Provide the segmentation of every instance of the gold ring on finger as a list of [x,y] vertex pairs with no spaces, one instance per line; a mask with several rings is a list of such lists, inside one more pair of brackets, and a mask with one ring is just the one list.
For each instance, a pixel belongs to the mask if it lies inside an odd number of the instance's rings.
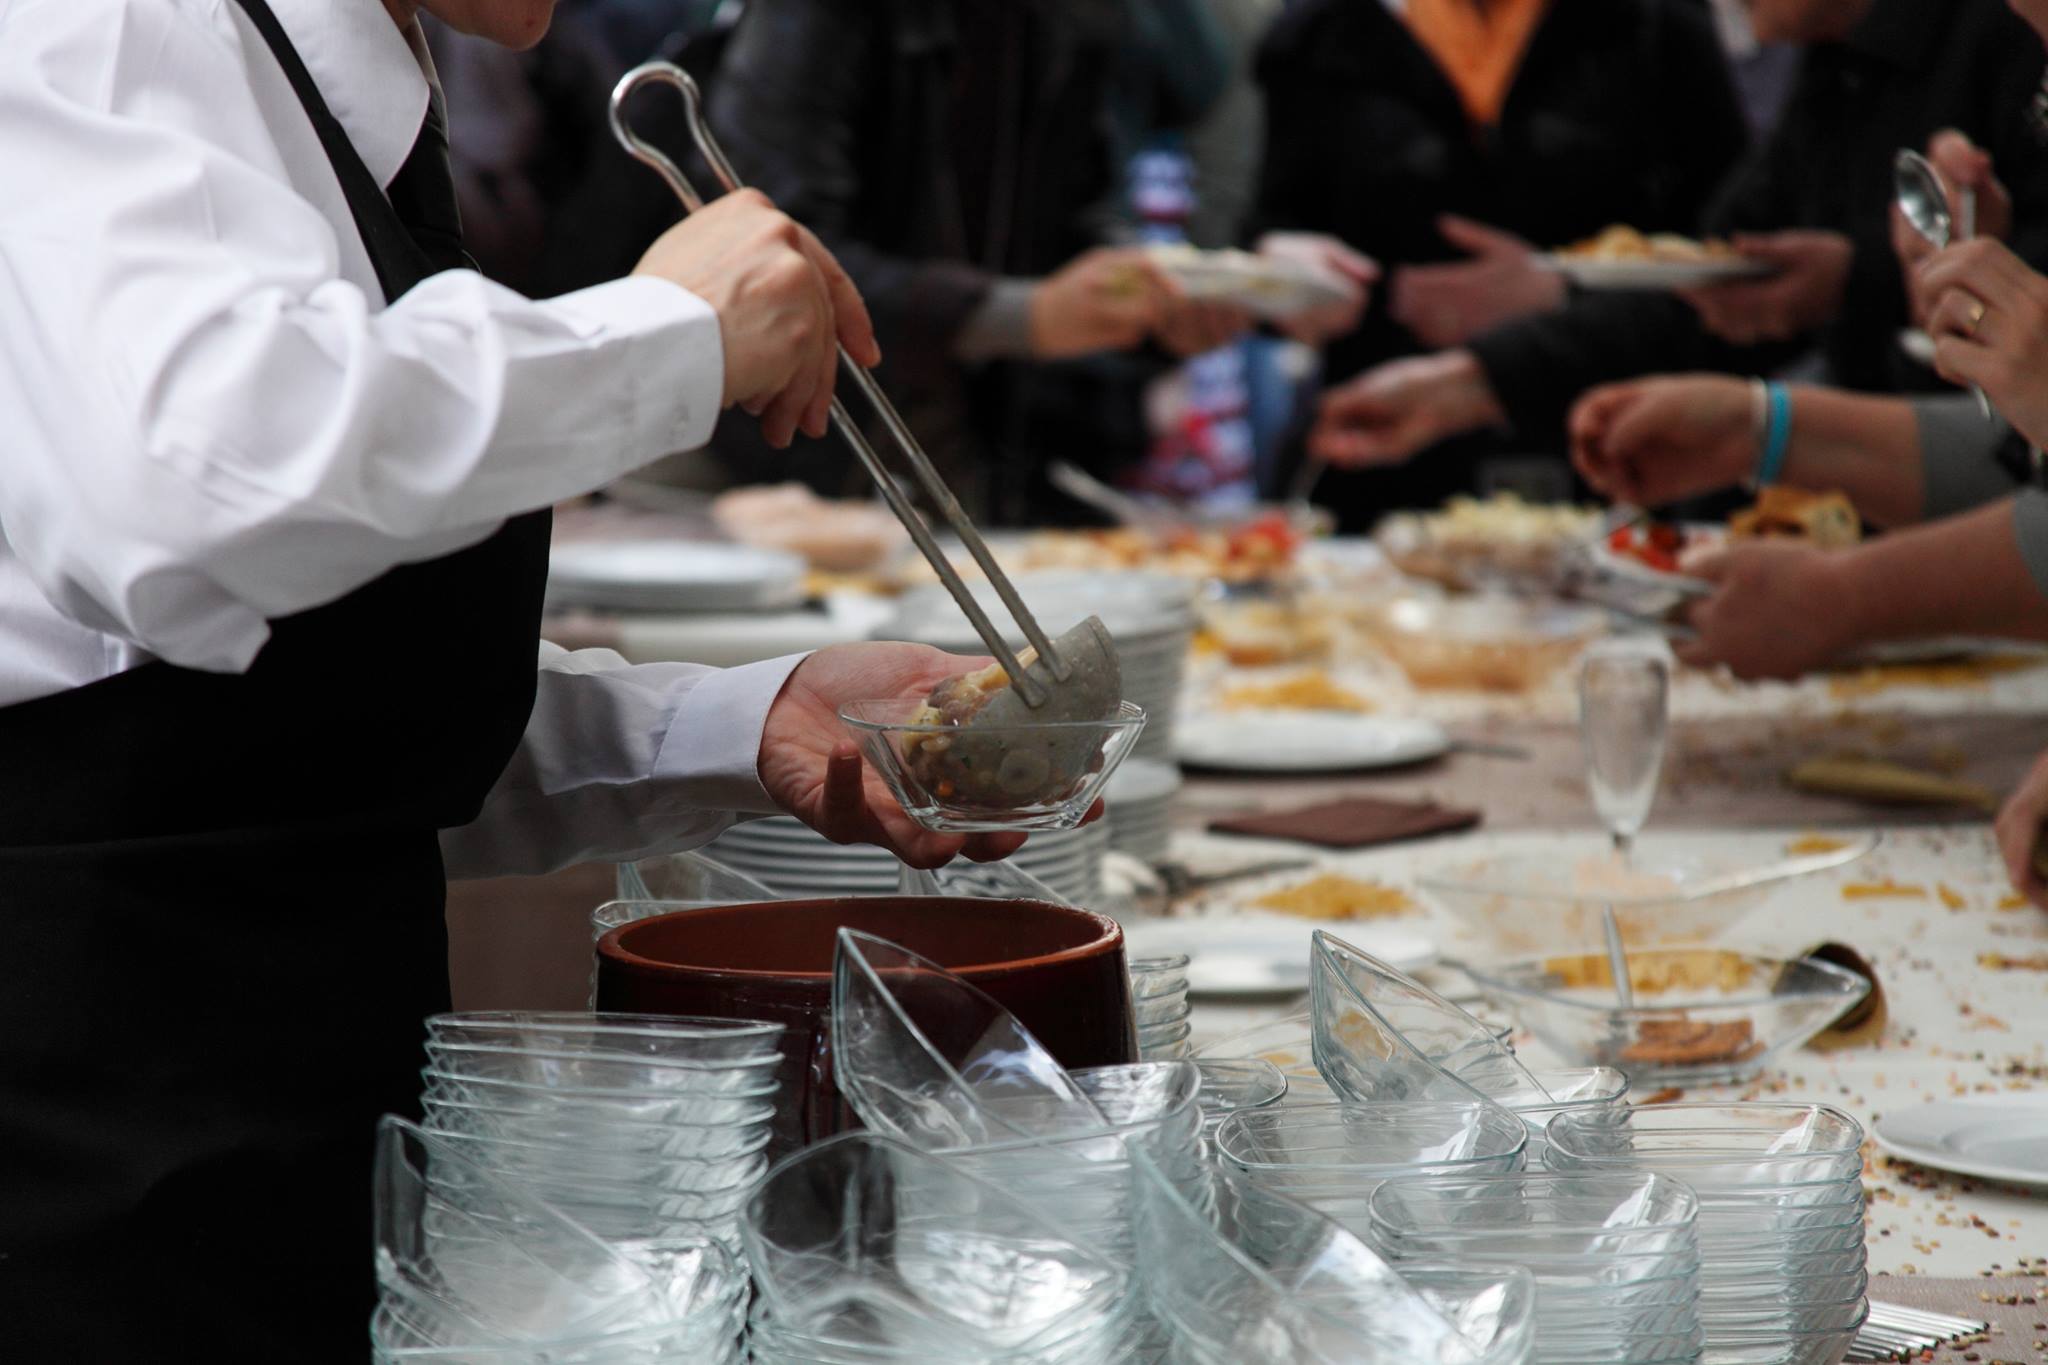
[[1974,339],[1978,329],[1988,310],[1986,304],[1981,300],[1973,298],[1970,303],[1966,321],[1966,334],[1969,338]]

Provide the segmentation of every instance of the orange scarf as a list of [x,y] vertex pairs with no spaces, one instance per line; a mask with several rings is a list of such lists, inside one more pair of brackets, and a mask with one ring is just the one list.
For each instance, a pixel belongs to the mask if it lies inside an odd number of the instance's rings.
[[1497,124],[1527,44],[1547,9],[1549,0],[1406,0],[1405,20],[1419,43],[1431,54],[1456,90],[1470,120],[1479,127]]

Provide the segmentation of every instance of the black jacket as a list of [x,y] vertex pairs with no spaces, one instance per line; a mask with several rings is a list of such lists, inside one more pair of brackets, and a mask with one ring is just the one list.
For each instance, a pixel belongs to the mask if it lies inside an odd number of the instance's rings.
[[[1895,338],[1908,316],[1901,274],[1888,234],[1893,158],[1899,148],[1923,149],[1933,132],[1956,127],[1993,153],[2000,177],[2015,195],[2016,251],[2037,264],[2048,261],[2048,153],[2023,116],[2041,79],[2044,59],[2040,40],[1998,0],[1877,0],[1862,24],[1843,42],[1810,47],[1775,135],[1737,175],[1708,217],[1712,231],[1830,228],[1851,235],[1857,249],[1843,311],[1818,337],[1832,381],[1845,387],[1881,391],[1938,387],[1938,381],[1899,352]],[[1791,358],[1787,347],[1734,348],[1706,335],[1689,305],[1661,294],[1578,295],[1564,313],[1508,325],[1472,346],[1522,438],[1547,444],[1561,440],[1561,422],[1575,396],[1594,384],[1642,374],[1697,369],[1763,372]]]
[[[727,53],[712,102],[712,121],[740,173],[818,234],[847,268],[873,314],[885,359],[879,377],[964,498],[1005,520],[1041,513],[1042,481],[1035,473],[1046,456],[1142,445],[1136,389],[1123,357],[1059,365],[990,365],[969,373],[952,356],[956,336],[998,277],[1046,275],[1103,237],[1102,206],[1120,176],[1110,163],[1109,100],[1119,54],[1131,34],[1122,0],[751,0]],[[721,456],[750,478],[781,471],[825,487],[849,476],[839,445],[799,440],[791,455],[777,460],[728,422],[719,434]]]
[[[1618,221],[1653,230],[1696,231],[1710,198],[1742,154],[1748,136],[1722,53],[1704,8],[1687,0],[1554,0],[1531,40],[1496,128],[1474,131],[1451,83],[1403,22],[1380,0],[1306,0],[1288,11],[1262,45],[1257,71],[1267,99],[1268,135],[1256,225],[1332,232],[1389,267],[1460,257],[1436,231],[1437,216],[1449,212],[1501,227],[1543,247],[1574,241]],[[1419,347],[1386,313],[1383,289],[1363,328],[1331,349],[1328,370],[1335,379]]]

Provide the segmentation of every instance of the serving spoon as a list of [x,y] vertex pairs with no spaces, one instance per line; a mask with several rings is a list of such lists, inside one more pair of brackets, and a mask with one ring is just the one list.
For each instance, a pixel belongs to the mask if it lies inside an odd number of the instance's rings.
[[[1901,149],[1895,157],[1894,172],[1896,202],[1909,225],[1937,251],[1947,248],[1952,239],[1968,241],[1975,233],[1975,193],[1967,190],[1963,197],[1963,224],[1960,238],[1955,238],[1955,224],[1950,209],[1946,184],[1939,172],[1923,155],[1910,149]],[[1992,409],[1983,387],[1973,384],[1970,388],[1986,421],[1992,420]]]

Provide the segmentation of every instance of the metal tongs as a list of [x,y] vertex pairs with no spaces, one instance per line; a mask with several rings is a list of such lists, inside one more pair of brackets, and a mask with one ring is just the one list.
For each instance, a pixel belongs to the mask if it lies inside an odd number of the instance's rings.
[[[840,369],[865,398],[906,456],[918,481],[956,533],[1056,682],[1066,683],[1074,670],[1040,626],[892,403],[865,369],[853,361],[841,346],[839,352]],[[1043,683],[1029,674],[944,553],[931,532],[836,394],[830,408],[832,426],[854,451],[884,499],[992,655],[1008,673],[1013,688],[1029,708],[1038,709],[1049,695]],[[703,199],[671,158],[632,131],[624,112],[625,101],[644,84],[665,83],[680,92],[693,141],[726,191],[738,190],[743,184],[705,122],[699,88],[688,74],[671,63],[656,61],[637,66],[619,81],[610,97],[609,114],[613,134],[628,153],[660,174],[689,212],[703,207]]]

